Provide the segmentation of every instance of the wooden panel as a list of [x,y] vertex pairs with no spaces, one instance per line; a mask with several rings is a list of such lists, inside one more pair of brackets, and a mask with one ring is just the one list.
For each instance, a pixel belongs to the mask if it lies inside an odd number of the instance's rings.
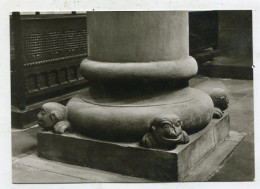
[[[70,92],[87,82],[83,78],[79,76],[79,65],[82,60],[87,57],[87,37],[86,14],[76,15],[21,15],[17,16],[11,16],[10,20],[11,30],[10,37],[11,35],[12,86],[12,105],[19,105],[23,100],[23,108],[28,104],[35,102],[35,99],[41,100],[57,94]],[[25,86],[23,91],[16,91],[18,90],[17,86]],[[19,23],[19,28],[14,27],[14,23]],[[23,76],[24,80],[19,79]]]
[[58,77],[58,73],[57,70],[54,70],[50,72],[49,75],[49,82],[51,87],[54,87],[58,85],[59,83]]

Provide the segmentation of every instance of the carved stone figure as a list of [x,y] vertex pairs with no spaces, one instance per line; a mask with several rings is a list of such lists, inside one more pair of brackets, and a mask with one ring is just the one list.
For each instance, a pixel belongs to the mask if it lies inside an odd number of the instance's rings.
[[227,92],[224,89],[220,88],[213,88],[209,93],[210,97],[211,97],[214,104],[215,110],[214,114],[213,115],[214,118],[221,118],[223,116],[224,110],[226,110],[228,108],[229,100],[227,96]]
[[177,144],[184,144],[189,142],[189,138],[186,132],[182,130],[182,123],[177,115],[173,114],[169,114],[171,115],[165,115],[156,117],[151,124],[149,132],[143,136],[141,143],[142,146],[148,148],[156,148],[169,149],[173,149],[175,148]]
[[69,130],[70,128],[70,124],[68,120],[67,121],[68,113],[67,107],[55,102],[49,102],[44,104],[43,105],[40,112],[39,112],[37,116],[38,118],[38,122],[39,126],[43,128],[45,130],[54,130],[54,132],[59,133],[64,133],[64,132]]

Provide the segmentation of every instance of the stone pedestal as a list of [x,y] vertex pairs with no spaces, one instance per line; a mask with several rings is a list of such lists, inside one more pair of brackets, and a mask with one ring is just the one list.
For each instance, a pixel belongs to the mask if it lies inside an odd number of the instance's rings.
[[213,119],[205,129],[197,133],[190,135],[190,141],[188,144],[178,145],[176,149],[169,151],[154,149],[141,148],[138,142],[124,143],[107,142],[90,138],[77,134],[65,134],[61,135],[50,132],[42,132],[38,133],[38,156],[44,158],[57,161],[109,171],[117,173],[160,181],[182,181],[189,172],[199,163],[200,163],[225,140],[229,133],[230,128],[229,121],[229,115],[225,115],[221,120]]

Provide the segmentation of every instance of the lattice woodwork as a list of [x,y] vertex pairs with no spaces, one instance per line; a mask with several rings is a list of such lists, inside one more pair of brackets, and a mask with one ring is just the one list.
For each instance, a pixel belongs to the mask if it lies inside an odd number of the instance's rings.
[[55,32],[41,33],[32,33],[25,36],[25,51],[27,58],[31,59],[34,58],[43,56],[47,56],[51,58],[55,55],[62,55],[66,53],[71,53],[76,52],[80,50],[86,50],[87,48],[87,32],[85,28],[84,30],[76,31]]

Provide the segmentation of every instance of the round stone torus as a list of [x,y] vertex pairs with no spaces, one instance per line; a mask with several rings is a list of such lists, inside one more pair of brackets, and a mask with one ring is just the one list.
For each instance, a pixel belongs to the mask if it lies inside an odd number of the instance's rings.
[[197,73],[198,69],[196,61],[193,57],[189,56],[183,59],[168,61],[151,62],[119,63],[103,62],[93,61],[88,59],[84,59],[81,64],[80,68],[81,74],[85,79],[93,81],[102,80],[119,80],[136,79],[161,80],[175,80],[188,79],[192,77]]
[[91,137],[116,141],[139,140],[148,130],[150,123],[156,116],[164,114],[175,114],[180,117],[180,118],[183,123],[183,130],[189,133],[195,132],[202,129],[207,126],[212,117],[214,110],[213,103],[209,95],[196,89],[188,87],[184,89],[153,94],[149,96],[144,96],[118,100],[114,99],[98,99],[96,96],[92,97],[88,90],[82,94],[70,100],[67,105],[69,112],[69,119],[76,130],[77,130],[81,133]]

